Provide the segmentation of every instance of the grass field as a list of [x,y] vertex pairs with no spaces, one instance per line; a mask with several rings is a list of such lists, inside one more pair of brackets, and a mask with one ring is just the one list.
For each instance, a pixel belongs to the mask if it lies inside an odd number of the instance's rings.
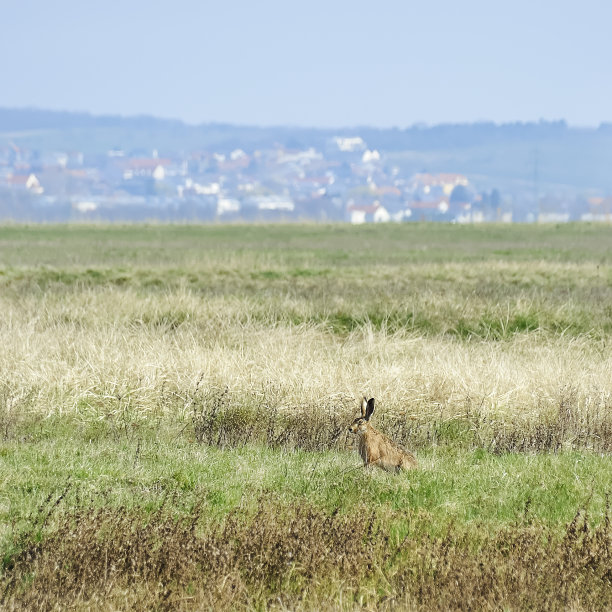
[[[3,553],[0,606],[5,609],[519,609],[612,609],[612,538],[609,496],[612,491],[612,227],[591,225],[466,227],[416,224],[379,226],[11,226],[0,228],[0,539]],[[421,468],[399,476],[362,469],[347,428],[364,393],[378,400],[372,423],[416,454]]]

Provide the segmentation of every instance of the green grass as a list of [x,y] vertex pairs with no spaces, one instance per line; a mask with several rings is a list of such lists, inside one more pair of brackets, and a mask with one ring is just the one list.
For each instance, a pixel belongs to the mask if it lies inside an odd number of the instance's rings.
[[203,445],[163,429],[125,433],[120,429],[93,436],[91,428],[60,421],[43,425],[35,438],[3,443],[0,458],[0,477],[3,487],[0,523],[6,526],[2,535],[5,547],[10,534],[9,525],[25,522],[48,497],[59,494],[67,482],[72,487],[63,508],[75,507],[76,500],[93,495],[96,503],[155,510],[167,494],[176,494],[172,505],[179,514],[205,499],[211,519],[220,519],[238,507],[248,506],[267,493],[286,505],[311,503],[330,512],[354,513],[365,507],[375,510],[382,520],[408,510],[428,516],[428,528],[439,536],[450,524],[487,534],[524,519],[527,506],[530,519],[559,531],[570,521],[578,508],[588,508],[593,521],[600,521],[605,509],[605,496],[612,491],[612,472],[608,455],[571,451],[531,454],[515,453],[493,454],[482,449],[465,449],[439,446],[418,452],[421,469],[398,476],[362,469],[356,451],[305,452],[298,449],[286,450],[249,445],[229,449]]
[[[89,429],[56,421],[28,441],[16,441],[2,445],[0,475],[3,485],[0,525],[6,579],[26,571],[18,588],[5,581],[10,597],[3,602],[29,605],[88,605],[111,596],[115,607],[145,608],[156,606],[169,587],[180,599],[197,593],[174,572],[163,570],[176,553],[182,564],[196,563],[193,578],[214,595],[213,606],[268,607],[273,598],[318,608],[321,596],[334,608],[340,605],[336,598],[340,592],[351,610],[362,597],[373,606],[381,605],[389,595],[422,602],[426,608],[463,606],[477,598],[478,606],[521,599],[533,609],[567,602],[568,594],[546,595],[547,588],[516,587],[516,576],[530,576],[528,582],[548,577],[533,570],[534,559],[559,556],[560,580],[576,602],[603,601],[606,557],[612,550],[607,533],[612,473],[608,456],[582,452],[492,454],[482,450],[438,446],[418,453],[421,469],[398,476],[361,468],[355,451],[306,452],[249,445],[230,449],[201,445],[164,428],[136,434],[112,432],[88,439]],[[235,555],[251,542],[254,549],[232,580],[255,580],[233,605],[218,588],[230,575],[231,564],[218,577],[206,574],[218,555]],[[160,585],[134,604],[115,591],[111,582],[131,576],[132,589],[143,586],[138,577],[163,572]],[[317,543],[313,520],[317,526],[331,520],[329,535],[343,564],[358,564],[346,575],[327,565],[325,543]],[[435,577],[430,595],[408,586],[406,571],[423,586],[433,568],[461,576],[461,582]],[[379,565],[382,575],[368,573],[357,549],[341,550],[361,528],[370,564]],[[86,579],[82,573],[102,556],[113,558],[112,581],[107,583],[108,570]],[[291,578],[279,580],[286,570],[273,569],[288,554],[296,561]],[[282,548],[291,545],[291,534],[303,529],[301,549],[286,554]],[[327,574],[305,567],[310,550],[323,557],[316,565]],[[482,563],[498,574],[497,589],[490,590]],[[586,587],[582,585],[583,555],[592,568]],[[181,526],[197,523],[200,534],[195,540]],[[317,588],[307,589],[309,572],[316,571]],[[577,556],[571,571],[562,560],[566,555]],[[203,593],[194,598],[194,608],[203,605]],[[212,559],[210,537],[219,538]],[[263,566],[249,579],[259,557]],[[503,570],[504,555],[510,555],[508,570]],[[585,511],[584,519],[575,517],[578,509]],[[234,549],[234,539],[245,540]],[[470,588],[457,586],[471,580]],[[58,562],[63,579],[57,579]],[[261,537],[251,532],[263,528]],[[120,569],[125,554],[126,570]],[[263,512],[263,525],[256,519]]]
[[475,262],[489,260],[519,262],[589,263],[604,266],[612,261],[611,230],[606,224],[510,225],[459,226],[442,224],[407,224],[403,225],[368,225],[355,227],[343,225],[296,225],[194,226],[190,225],[112,226],[5,226],[0,229],[0,252],[4,266],[49,266],[62,269],[76,266],[109,268],[119,266],[154,268],[159,266],[179,268],[225,262],[227,266],[248,256],[256,267],[266,261],[272,266],[292,267],[299,275],[323,268],[359,266],[369,268],[388,264],[420,263]]

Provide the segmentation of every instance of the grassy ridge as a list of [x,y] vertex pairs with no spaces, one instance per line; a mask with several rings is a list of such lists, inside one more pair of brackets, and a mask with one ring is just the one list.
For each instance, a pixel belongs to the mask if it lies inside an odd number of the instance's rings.
[[59,268],[78,266],[111,267],[115,266],[136,267],[143,265],[147,268],[166,265],[178,268],[187,265],[231,262],[247,253],[253,256],[250,264],[265,260],[276,266],[311,262],[315,264],[371,267],[381,264],[416,263],[439,263],[486,260],[521,262],[539,261],[594,264],[604,266],[612,260],[609,225],[597,224],[462,226],[439,224],[349,226],[344,225],[200,226],[187,225],[115,226],[5,226],[0,229],[0,254],[4,266],[53,266]]
[[[394,607],[432,609],[503,607],[513,609],[600,609],[612,605],[608,496],[611,492],[612,400],[610,341],[612,330],[612,232],[607,225],[476,227],[411,225],[407,226],[295,226],[5,227],[0,229],[0,537],[3,552],[0,604],[9,608],[199,609],[203,607],[337,609]],[[422,468],[400,477],[362,471],[346,429],[364,392],[378,399],[375,424],[416,453]]]
[[[84,289],[137,291],[142,296],[181,290],[208,298],[248,299],[243,311],[267,324],[323,324],[340,334],[368,325],[393,333],[404,329],[423,334],[452,334],[464,337],[500,339],[521,331],[606,335],[612,330],[612,287],[610,230],[606,226],[506,227],[410,226],[349,228],[344,226],[202,227],[95,228],[83,227],[4,228],[0,233],[0,286],[18,299],[33,293],[81,293]],[[167,313],[169,318],[180,323],[196,313],[181,311]]]

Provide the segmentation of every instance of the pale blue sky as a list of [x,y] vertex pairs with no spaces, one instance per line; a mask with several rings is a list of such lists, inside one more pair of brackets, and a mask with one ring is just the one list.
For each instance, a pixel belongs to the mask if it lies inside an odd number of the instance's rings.
[[420,122],[430,123],[492,120],[497,122],[566,119],[571,125],[593,125],[612,120],[612,3],[608,0],[517,0],[498,2],[491,0],[391,0],[312,0],[301,2],[286,0],[228,1],[160,0],[0,0],[0,106],[89,111],[96,114],[148,114],[199,123],[213,121],[243,124],[335,127],[363,125],[405,127]]

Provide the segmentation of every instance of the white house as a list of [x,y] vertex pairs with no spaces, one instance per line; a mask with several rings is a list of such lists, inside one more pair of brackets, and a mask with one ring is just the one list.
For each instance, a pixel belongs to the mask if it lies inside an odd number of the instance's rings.
[[345,152],[355,152],[364,151],[366,148],[366,143],[361,137],[357,136],[355,137],[335,137],[333,140],[336,145],[340,151]]
[[217,200],[217,215],[232,214],[239,213],[241,208],[241,204],[239,200],[236,199],[219,197]]
[[11,189],[29,191],[35,194],[42,194],[44,190],[35,174],[32,173],[28,174],[12,174],[7,177],[7,184]]

